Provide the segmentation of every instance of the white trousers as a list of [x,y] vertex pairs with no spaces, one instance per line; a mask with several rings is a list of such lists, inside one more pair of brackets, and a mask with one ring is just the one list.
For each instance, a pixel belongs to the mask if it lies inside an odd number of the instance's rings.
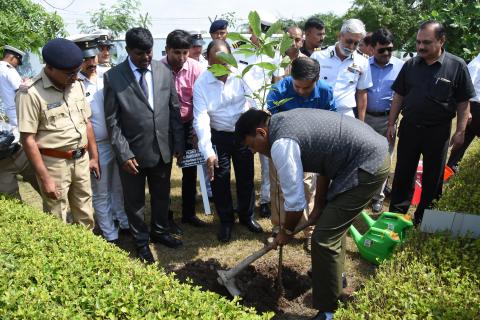
[[263,204],[270,203],[270,186],[269,165],[269,158],[266,156],[259,154],[261,167],[261,178],[260,199],[260,204]]
[[119,175],[119,167],[115,158],[113,150],[109,142],[97,142],[101,172],[101,179],[97,180],[92,176],[93,204],[96,221],[102,232],[105,239],[109,241],[118,239],[118,230],[115,224],[116,220],[121,229],[129,229],[128,219],[124,209],[122,187]]

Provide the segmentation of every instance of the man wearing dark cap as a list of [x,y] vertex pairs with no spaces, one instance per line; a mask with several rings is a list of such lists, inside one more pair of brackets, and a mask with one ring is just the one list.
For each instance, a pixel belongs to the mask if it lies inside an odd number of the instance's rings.
[[4,53],[3,58],[0,62],[0,97],[5,109],[5,113],[8,118],[8,122],[0,118],[0,193],[4,193],[20,199],[19,187],[16,177],[18,173],[38,191],[38,184],[36,180],[35,174],[19,142],[19,138],[17,126],[17,116],[15,106],[15,95],[21,84],[22,80],[16,69],[17,65],[21,65],[24,52],[16,48],[8,45],[4,47]]
[[[181,246],[182,242],[173,236],[170,228],[168,216],[170,193],[170,179],[173,156],[180,158],[184,151],[184,131],[180,116],[180,105],[171,70],[163,63],[153,60],[153,37],[148,29],[139,27],[128,30],[125,38],[128,57],[125,61],[108,71],[104,76],[104,104],[107,127],[113,148],[121,168],[120,173],[124,196],[125,209],[129,220],[131,233],[134,236],[140,260],[153,264],[154,259],[149,246],[150,240],[174,248]],[[151,211],[150,228],[144,220],[145,206],[145,184],[147,180],[151,197]]]
[[225,41],[228,34],[227,27],[228,29],[228,21],[221,19],[220,20],[216,20],[212,22],[209,32],[211,36],[212,40],[223,40]]
[[95,214],[95,220],[102,232],[103,237],[109,242],[114,243],[118,242],[119,234],[119,230],[128,230],[129,226],[123,203],[123,193],[117,165],[114,154],[108,135],[105,119],[103,100],[103,73],[98,74],[97,67],[98,55],[97,44],[98,34],[72,36],[71,40],[75,42],[82,50],[84,59],[78,77],[83,83],[85,90],[85,96],[91,107],[92,112],[91,121],[98,149],[99,159],[102,179],[92,179],[93,203]]
[[94,227],[90,174],[92,170],[99,179],[100,175],[96,142],[90,121],[91,109],[85,98],[83,87],[77,78],[83,59],[82,50],[70,40],[58,38],[48,42],[41,52],[46,65],[30,86],[21,89],[17,95],[16,102],[22,144],[29,159],[35,171],[46,210],[50,212],[66,222],[68,205],[74,221],[90,229]]
[[202,53],[203,49],[203,45],[205,45],[205,42],[202,36],[201,32],[195,31],[191,31],[190,33],[192,40],[192,45],[190,49],[189,50],[189,57],[199,62],[202,67],[203,70],[206,70],[208,66],[208,62],[205,58]]

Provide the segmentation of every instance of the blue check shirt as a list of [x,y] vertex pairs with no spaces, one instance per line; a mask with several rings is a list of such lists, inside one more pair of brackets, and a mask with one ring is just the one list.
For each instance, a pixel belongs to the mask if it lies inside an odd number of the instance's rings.
[[[306,98],[299,96],[294,89],[293,84],[293,80],[291,76],[287,76],[273,85],[267,97],[267,102],[268,110],[273,114],[298,108],[312,108],[336,111],[335,102],[333,96],[333,90],[324,80],[318,80],[309,98]],[[290,98],[290,100],[279,106],[275,105],[276,102]]]
[[373,86],[367,89],[367,112],[383,112],[390,109],[393,98],[393,91],[391,87],[398,75],[404,63],[402,60],[392,56],[388,64],[382,67],[375,62],[374,57],[369,57],[370,70],[372,78]]

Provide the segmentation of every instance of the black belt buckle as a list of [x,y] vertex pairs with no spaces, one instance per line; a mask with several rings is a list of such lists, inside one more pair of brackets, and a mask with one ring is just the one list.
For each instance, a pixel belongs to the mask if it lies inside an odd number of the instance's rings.
[[72,159],[77,160],[75,159],[80,159],[85,153],[85,149],[83,148],[79,149],[77,149],[73,150],[72,155]]

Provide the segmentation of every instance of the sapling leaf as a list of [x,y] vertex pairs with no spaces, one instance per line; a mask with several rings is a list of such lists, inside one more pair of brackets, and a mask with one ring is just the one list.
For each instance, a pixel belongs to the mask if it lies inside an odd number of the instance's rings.
[[216,55],[221,61],[230,65],[236,68],[238,68],[237,62],[235,58],[233,55],[223,52],[218,52]]
[[259,37],[261,33],[261,21],[259,15],[256,11],[251,11],[248,16],[249,24],[251,28],[253,35]]
[[219,64],[214,64],[210,66],[209,65],[208,70],[216,77],[218,77],[230,74],[231,72],[229,68],[227,66]]

